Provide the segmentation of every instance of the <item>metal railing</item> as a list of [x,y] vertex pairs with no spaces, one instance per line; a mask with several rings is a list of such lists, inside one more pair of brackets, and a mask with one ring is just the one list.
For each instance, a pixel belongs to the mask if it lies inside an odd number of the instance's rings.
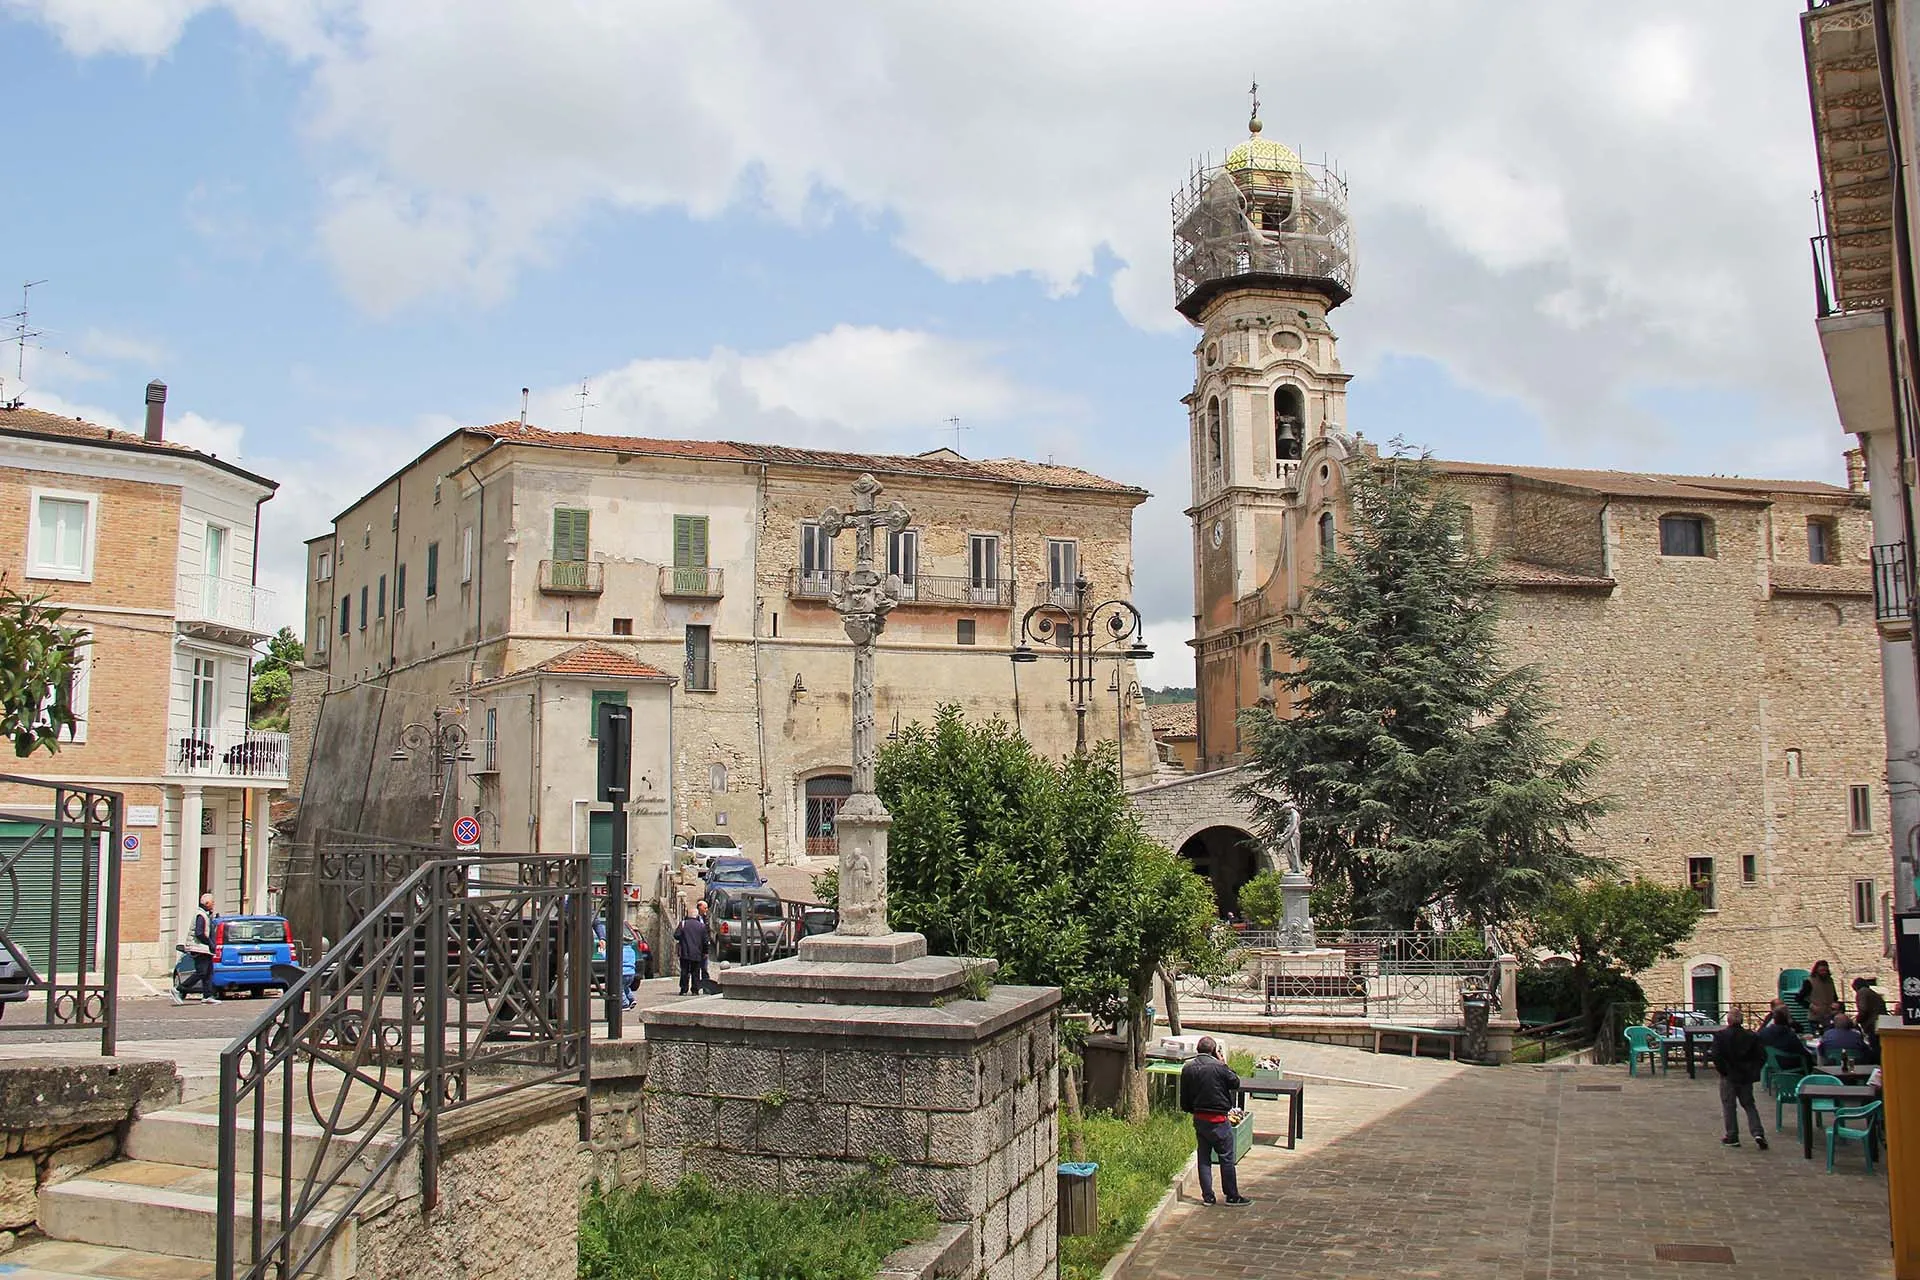
[[173,725],[169,730],[169,774],[180,775],[274,780],[285,781],[289,775],[290,737],[285,733],[234,728],[216,728]]
[[1910,620],[1912,599],[1907,575],[1906,542],[1873,545],[1871,550],[1873,596],[1876,622]]
[[1423,932],[1357,931],[1319,940],[1321,948],[1345,952],[1342,961],[1307,972],[1294,971],[1280,949],[1280,935],[1274,931],[1249,931],[1238,935],[1227,973],[1211,978],[1181,978],[1180,987],[1182,1009],[1199,1013],[1234,1013],[1273,1017],[1306,1014],[1378,1019],[1424,1019],[1448,1026],[1462,1019],[1462,996],[1489,995],[1498,1008],[1500,985],[1498,963],[1477,940],[1464,935]]
[[449,1115],[530,1087],[561,1084],[584,1095],[590,1083],[591,898],[586,890],[587,854],[435,859],[418,866],[220,1056],[216,1276],[286,1279],[325,1270],[324,1257],[365,1200],[399,1183],[415,1153],[423,1209],[437,1203],[440,1123]]
[[[0,787],[25,791],[0,804],[0,1012],[11,1004],[39,1003],[40,1017],[32,1021],[17,1017],[0,1025],[3,1031],[39,1032],[49,1028],[101,1030],[101,1054],[115,1053],[124,802],[121,793],[29,777],[0,774]],[[51,805],[34,803],[43,796]]]
[[701,598],[720,598],[723,593],[723,571],[721,567],[705,566],[661,566],[659,592],[664,597]]
[[[1864,234],[1818,235],[1810,238],[1818,317],[1884,311],[1890,307],[1893,280],[1885,246],[1873,243],[1882,233],[1870,231]],[[1864,239],[1865,243],[1854,247],[1865,251],[1866,266],[1855,264],[1850,271],[1842,255],[1848,250],[1848,238]]]
[[[954,576],[918,573],[900,580],[899,604],[997,608],[1011,607],[1013,602],[1013,584],[1011,580],[977,580],[965,575]],[[827,600],[835,588],[845,586],[846,571],[819,572],[797,569],[790,570],[788,588],[789,598]]]
[[548,594],[575,595],[600,595],[604,588],[604,562],[585,560],[541,560],[539,574],[539,591]]
[[273,593],[244,582],[204,574],[183,574],[178,577],[176,593],[176,617],[179,622],[191,624],[196,623],[255,633],[260,630],[259,623],[271,607]]
[[705,692],[711,693],[717,691],[717,664],[711,660],[687,659],[684,666],[683,688],[688,691]]

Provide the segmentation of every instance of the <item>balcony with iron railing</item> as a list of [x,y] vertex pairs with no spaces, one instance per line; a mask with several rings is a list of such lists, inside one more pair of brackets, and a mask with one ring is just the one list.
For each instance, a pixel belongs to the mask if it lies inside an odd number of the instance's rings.
[[194,631],[243,633],[254,636],[269,634],[265,629],[265,620],[274,594],[249,583],[212,575],[181,574],[176,582],[176,620],[181,627]]
[[175,724],[169,726],[167,772],[172,775],[284,784],[289,776],[289,734],[238,728],[216,728]]
[[604,589],[604,562],[584,560],[541,560],[539,574],[539,589],[544,595],[600,595]]
[[723,571],[720,567],[702,566],[661,566],[659,592],[662,597],[681,598],[719,599],[723,593]]
[[[1013,601],[1012,581],[979,581],[967,576],[916,574],[900,580],[899,603],[904,606],[1010,608]],[[788,594],[791,599],[826,601],[836,587],[844,587],[846,571],[816,572],[795,568],[789,575]]]
[[1906,543],[1875,544],[1871,549],[1873,594],[1876,622],[1884,624],[1910,624],[1912,602],[1907,570]]
[[683,689],[690,692],[712,693],[717,691],[717,664],[710,659],[705,660],[687,659],[684,664]]

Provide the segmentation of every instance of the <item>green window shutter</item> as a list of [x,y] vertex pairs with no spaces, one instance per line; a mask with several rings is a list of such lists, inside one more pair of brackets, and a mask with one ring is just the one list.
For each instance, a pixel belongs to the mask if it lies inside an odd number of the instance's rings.
[[596,740],[600,706],[603,704],[627,705],[627,692],[623,690],[612,691],[596,690],[591,693],[590,704],[589,739]]
[[426,552],[426,575],[425,594],[427,598],[434,598],[437,594],[438,566],[438,543],[429,543]]
[[555,508],[554,516],[553,560],[580,562],[588,559],[589,537],[589,511],[578,509]]
[[589,828],[590,882],[602,883],[610,873],[612,858],[613,836],[612,812],[589,812]]
[[703,516],[674,516],[674,529],[673,563],[676,568],[703,568],[708,566],[708,518]]
[[[53,971],[69,974],[99,965],[97,913],[100,891],[99,850],[86,847],[79,827],[66,827],[62,834],[56,868],[54,831],[36,822],[0,822],[0,864],[10,864],[19,898],[10,938],[44,979]],[[59,956],[51,955],[54,943],[52,921],[55,912],[60,916]]]

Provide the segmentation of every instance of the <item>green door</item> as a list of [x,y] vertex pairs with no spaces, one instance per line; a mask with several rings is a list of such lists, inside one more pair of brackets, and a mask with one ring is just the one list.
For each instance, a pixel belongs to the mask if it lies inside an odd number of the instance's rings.
[[[43,979],[54,973],[74,974],[98,968],[98,919],[100,862],[98,849],[84,845],[79,828],[68,827],[60,840],[56,866],[55,829],[35,822],[0,822],[0,927]],[[59,954],[54,956],[56,916]]]
[[609,812],[590,812],[589,817],[590,878],[592,883],[599,884],[605,881],[611,870],[613,842],[613,814]]
[[1717,966],[1703,965],[1696,967],[1691,975],[1691,1003],[1695,1010],[1704,1013],[1717,1020],[1719,1016],[1720,990],[1720,972]]

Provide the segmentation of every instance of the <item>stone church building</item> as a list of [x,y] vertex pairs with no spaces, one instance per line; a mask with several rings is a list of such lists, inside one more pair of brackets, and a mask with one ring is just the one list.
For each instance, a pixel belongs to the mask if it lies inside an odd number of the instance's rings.
[[[1698,888],[1709,907],[1683,958],[1642,977],[1654,999],[1708,1002],[1771,997],[1779,971],[1828,957],[1842,976],[1881,971],[1889,846],[1878,644],[1869,572],[1870,524],[1863,471],[1849,458],[1852,486],[1441,462],[1436,467],[1471,506],[1470,544],[1495,560],[1508,656],[1545,673],[1565,739],[1603,741],[1610,759],[1597,785],[1615,804],[1590,840],[1626,872]],[[1353,281],[1344,179],[1261,136],[1259,120],[1219,166],[1199,166],[1174,202],[1176,307],[1200,332],[1187,407],[1191,448],[1198,777],[1136,792],[1149,826],[1211,874],[1226,906],[1255,866],[1244,829],[1211,773],[1242,762],[1238,714],[1272,698],[1287,661],[1279,634],[1303,615],[1322,551],[1337,546],[1349,517],[1343,493],[1350,466],[1378,452],[1350,427],[1332,312],[1350,297]]]

